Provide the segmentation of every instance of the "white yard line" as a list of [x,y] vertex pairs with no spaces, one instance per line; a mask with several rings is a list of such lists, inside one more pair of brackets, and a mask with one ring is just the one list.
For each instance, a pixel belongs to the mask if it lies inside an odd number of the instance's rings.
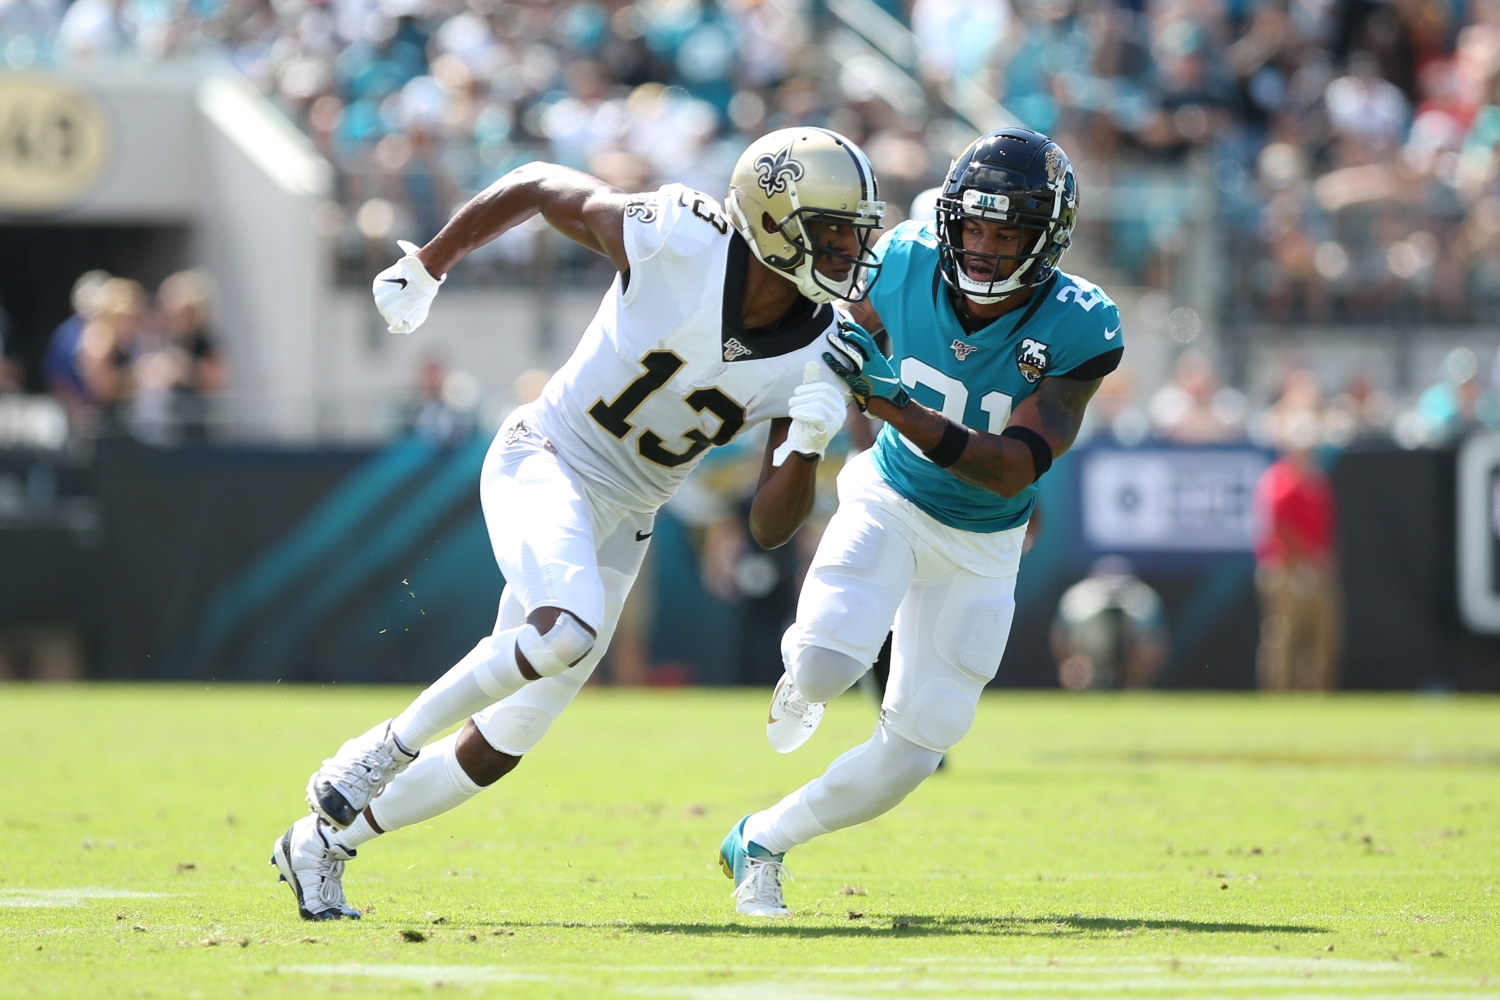
[[454,983],[551,982],[572,978],[565,975],[518,970],[493,966],[369,964],[324,964],[318,965],[274,966],[268,969],[279,973],[300,974],[333,978],[353,976],[427,983],[449,982]]
[[[572,982],[581,989],[602,987],[617,994],[711,1000],[755,1000],[774,995],[780,1000],[857,1000],[862,997],[919,995],[926,998],[992,996],[1098,997],[1119,996],[1131,998],[1233,996],[1257,998],[1273,995],[1282,1000],[1327,1000],[1354,995],[1371,1000],[1470,1000],[1475,997],[1500,998],[1500,990],[1477,988],[1472,980],[1448,976],[1428,977],[1420,968],[1401,962],[1217,956],[1151,956],[1129,959],[1032,957],[1015,959],[911,958],[896,966],[820,966],[795,968],[770,965],[568,965],[546,970],[523,967],[378,964],[274,966],[276,972],[324,977],[365,977],[424,983],[468,983]],[[674,984],[630,981],[663,975],[756,977],[752,981]],[[1400,973],[1405,982],[1392,982],[1392,973]],[[601,976],[615,981],[601,984]]]
[[177,894],[85,887],[81,888],[40,889],[0,889],[0,908],[51,908],[80,906],[85,900],[102,899],[127,899],[168,898]]

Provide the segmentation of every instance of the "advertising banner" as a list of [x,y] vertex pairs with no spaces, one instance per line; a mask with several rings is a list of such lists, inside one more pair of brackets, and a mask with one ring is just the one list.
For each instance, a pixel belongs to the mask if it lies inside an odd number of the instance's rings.
[[1467,439],[1459,452],[1457,484],[1457,555],[1459,607],[1465,624],[1472,630],[1484,634],[1500,634],[1500,434],[1475,434]]
[[1082,506],[1084,533],[1089,546],[1102,551],[1249,552],[1255,543],[1255,528],[1252,498],[1256,481],[1271,460],[1265,452],[1248,448],[1153,448],[1131,449],[1102,448],[1089,450],[1082,458]]

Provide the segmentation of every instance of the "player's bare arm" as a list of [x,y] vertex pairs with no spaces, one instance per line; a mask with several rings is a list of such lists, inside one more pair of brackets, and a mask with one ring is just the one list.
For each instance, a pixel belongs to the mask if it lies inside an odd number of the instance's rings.
[[786,439],[792,423],[790,417],[771,420],[761,474],[750,512],[750,530],[757,543],[767,549],[779,547],[790,540],[812,512],[815,499],[816,473],[819,462],[817,457],[795,452],[780,466],[773,465],[773,454]]
[[624,272],[629,266],[624,245],[623,223],[627,194],[593,176],[557,164],[533,162],[510,171],[464,205],[432,240],[416,254],[431,275],[443,275],[464,256],[539,213],[552,228],[580,245],[609,258],[617,270]]
[[422,325],[449,269],[464,256],[512,228],[539,214],[559,233],[607,257],[622,272],[629,269],[624,244],[623,222],[627,196],[616,188],[589,175],[556,164],[534,163],[517,167],[465,204],[426,246],[419,248],[407,241],[397,241],[406,256],[376,275],[372,287],[373,299],[393,334],[409,334]]
[[[1041,381],[1036,392],[1018,405],[1007,426],[1025,428],[1043,437],[1055,458],[1066,452],[1076,439],[1087,405],[1103,379],[1084,381],[1052,376]],[[947,470],[965,481],[1007,498],[1017,495],[1039,476],[1032,450],[1022,440],[967,428],[968,440],[960,456]],[[913,401],[902,407],[877,396],[869,400],[869,412],[893,424],[909,440],[924,452],[936,450],[950,423],[941,413]]]
[[[557,164],[531,163],[512,170],[463,206],[430,242],[414,254],[429,275],[444,275],[460,258],[539,213],[557,231],[587,248],[605,256],[621,271],[628,270],[623,227],[626,195],[618,189],[590,175]],[[562,609],[546,606],[531,610],[527,621],[542,634],[548,633],[562,613]],[[539,679],[541,675],[519,649],[515,657],[522,676],[529,680]],[[402,282],[403,275],[383,274],[376,283]],[[594,629],[581,625],[592,636]]]

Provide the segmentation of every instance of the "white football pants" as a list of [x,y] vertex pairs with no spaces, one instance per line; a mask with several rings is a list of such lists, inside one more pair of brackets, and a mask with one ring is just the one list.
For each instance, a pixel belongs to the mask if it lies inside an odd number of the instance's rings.
[[[517,756],[530,750],[575,696],[604,656],[627,595],[640,569],[653,528],[654,516],[626,509],[599,497],[552,449],[546,441],[515,418],[503,427],[488,452],[481,475],[481,502],[495,558],[505,580],[493,635],[522,626],[530,612],[541,607],[562,608],[596,631],[596,643],[579,663],[558,675],[534,681],[504,699],[446,720],[449,726],[471,716],[494,749]],[[489,649],[489,637],[480,641],[471,657]]]
[[[529,751],[577,694],[605,654],[629,592],[639,572],[652,534],[655,514],[629,510],[600,497],[535,432],[516,436],[511,424],[502,430],[486,459],[481,481],[481,499],[494,554],[506,581],[495,625],[495,634],[521,626],[532,609],[551,606],[567,610],[596,631],[596,642],[582,661],[558,675],[534,681],[513,694],[472,714],[475,722],[491,747],[516,756]],[[507,444],[508,432],[517,439]]]
[[[631,511],[601,498],[559,458],[546,441],[514,419],[503,427],[489,450],[481,474],[481,502],[495,557],[506,582],[494,629],[448,673],[426,689],[396,721],[396,732],[410,745],[423,746],[432,735],[470,717],[493,749],[518,757],[534,747],[588,679],[606,651],[627,596],[640,569],[653,528],[654,514]],[[596,631],[596,642],[582,660],[562,673],[527,683],[497,701],[485,695],[501,672],[489,661],[514,656],[514,643],[496,642],[498,636],[523,625],[529,612],[541,607],[561,607]],[[393,779],[373,808],[384,831],[428,819],[461,804],[479,790],[457,766],[452,738],[428,746],[410,769]],[[374,835],[362,817],[341,839],[353,847]]]
[[871,666],[894,623],[891,669],[879,722],[871,740],[836,759],[825,774],[746,822],[747,837],[776,854],[825,833],[872,819],[894,807],[933,771],[942,757],[971,727],[980,695],[999,667],[1014,613],[1014,590],[1026,525],[995,533],[968,532],[941,524],[894,491],[878,474],[867,452],[850,461],[838,478],[840,504],[820,543],[800,595],[796,621],[783,637],[783,658],[798,687],[831,697],[852,685]]

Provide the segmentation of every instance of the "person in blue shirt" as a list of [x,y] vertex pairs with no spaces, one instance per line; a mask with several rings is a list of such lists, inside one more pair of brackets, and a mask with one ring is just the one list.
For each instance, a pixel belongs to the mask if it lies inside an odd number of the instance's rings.
[[[773,696],[766,734],[776,750],[789,753],[807,740],[822,717],[824,705],[868,672],[893,624],[892,667],[873,738],[837,758],[823,775],[732,828],[720,848],[721,867],[734,880],[737,911],[756,916],[788,916],[781,888],[784,852],[826,833],[873,819],[894,807],[928,776],[971,727],[980,693],[998,670],[1014,614],[1014,585],[1038,480],[1075,441],[1089,399],[1123,355],[1119,310],[1100,287],[1058,268],[1078,211],[1077,181],[1065,152],[1047,136],[1011,127],[980,137],[953,163],[937,200],[935,222],[903,222],[878,244],[879,277],[829,340],[828,364],[847,381],[859,406],[886,422],[873,447],[850,461],[838,477],[840,504],[819,545],[800,594],[797,619],[781,641],[786,671]],[[889,335],[891,356],[883,354],[872,333]]]
[[74,283],[70,299],[74,313],[55,329],[50,338],[42,364],[42,378],[49,392],[65,406],[72,416],[98,403],[84,376],[78,355],[84,330],[97,310],[98,292],[111,277],[107,271],[91,270],[81,275]]

